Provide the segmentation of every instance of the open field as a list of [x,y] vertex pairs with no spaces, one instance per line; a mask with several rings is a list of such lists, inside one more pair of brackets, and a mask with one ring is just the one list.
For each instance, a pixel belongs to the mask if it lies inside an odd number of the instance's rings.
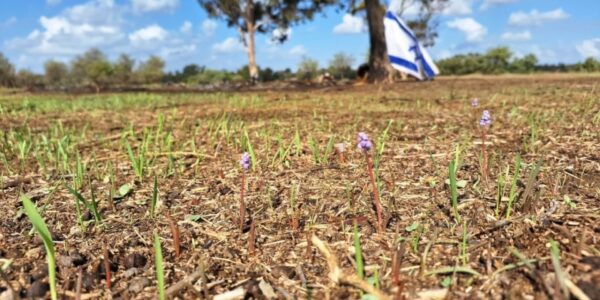
[[[23,209],[21,194],[32,200],[50,230],[56,254],[58,296],[72,299],[79,285],[81,298],[151,299],[159,295],[155,264],[155,235],[160,237],[166,294],[184,299],[213,297],[231,291],[257,299],[374,299],[368,297],[418,299],[507,299],[586,298],[600,300],[600,76],[544,76],[445,78],[429,83],[402,83],[392,86],[334,87],[305,91],[270,91],[235,93],[109,94],[75,96],[60,94],[0,94],[0,269],[0,293],[8,294],[7,283],[24,297],[36,293],[50,297],[45,247]],[[356,148],[357,132],[365,131],[376,145],[370,150],[378,192],[374,194],[364,154]],[[493,120],[485,138],[489,175],[486,181],[479,121],[483,109],[489,109]],[[385,227],[380,233],[373,199],[378,194],[382,204]],[[242,152],[250,152],[253,165],[244,177],[239,162]],[[240,195],[243,187],[246,212],[240,229]],[[336,150],[337,143],[346,143],[343,160]],[[474,97],[481,99],[476,109],[469,104]],[[110,269],[110,289],[106,286],[106,269]],[[453,185],[457,203],[452,206]],[[175,252],[179,239],[181,255]]]

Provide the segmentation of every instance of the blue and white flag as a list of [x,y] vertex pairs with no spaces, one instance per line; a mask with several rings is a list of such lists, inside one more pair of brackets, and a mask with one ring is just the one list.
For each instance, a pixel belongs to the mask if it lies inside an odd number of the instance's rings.
[[420,80],[429,79],[439,74],[439,70],[423,46],[418,41],[411,29],[389,8],[384,18],[385,34],[387,46],[388,56],[393,67],[402,72],[412,75]]

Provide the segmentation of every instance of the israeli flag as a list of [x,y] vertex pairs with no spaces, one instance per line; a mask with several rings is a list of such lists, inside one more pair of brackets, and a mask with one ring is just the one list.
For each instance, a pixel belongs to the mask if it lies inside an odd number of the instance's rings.
[[424,47],[420,44],[412,31],[395,13],[388,9],[384,19],[385,33],[388,55],[391,63],[394,68],[400,71],[411,75],[421,80],[430,79],[439,74],[439,70]]

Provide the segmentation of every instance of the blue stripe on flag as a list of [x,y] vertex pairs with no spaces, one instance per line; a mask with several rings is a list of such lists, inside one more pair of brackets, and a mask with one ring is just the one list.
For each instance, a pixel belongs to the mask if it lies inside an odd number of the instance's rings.
[[418,66],[409,61],[402,58],[390,55],[388,55],[389,58],[391,63],[404,67],[415,72],[418,72]]
[[[430,78],[436,76],[432,68],[424,58],[420,51],[420,47],[417,39],[411,31],[403,25],[391,11],[387,11],[385,17],[392,20],[396,22],[396,23],[406,34],[410,36],[417,46],[415,48],[417,56],[417,60],[420,60],[422,64],[426,74]],[[405,62],[409,63],[414,66],[416,72],[418,72],[418,68],[413,64],[407,61]],[[390,56],[390,60],[393,58]]]

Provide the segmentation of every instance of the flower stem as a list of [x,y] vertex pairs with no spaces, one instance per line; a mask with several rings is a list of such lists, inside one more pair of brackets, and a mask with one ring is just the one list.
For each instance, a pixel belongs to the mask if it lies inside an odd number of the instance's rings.
[[367,171],[371,181],[373,190],[373,196],[375,204],[377,215],[377,226],[378,232],[383,232],[382,209],[379,197],[379,192],[376,183],[374,173],[371,156],[370,156],[368,152],[365,151],[365,156],[367,164]]
[[246,212],[244,201],[245,181],[245,171],[243,171],[242,174],[241,180],[240,199],[240,212],[239,225],[240,231],[244,232],[243,231],[243,228],[245,220],[245,210]]
[[485,181],[486,183],[488,180],[488,159],[486,145],[486,128],[481,129],[482,141],[482,174]]

